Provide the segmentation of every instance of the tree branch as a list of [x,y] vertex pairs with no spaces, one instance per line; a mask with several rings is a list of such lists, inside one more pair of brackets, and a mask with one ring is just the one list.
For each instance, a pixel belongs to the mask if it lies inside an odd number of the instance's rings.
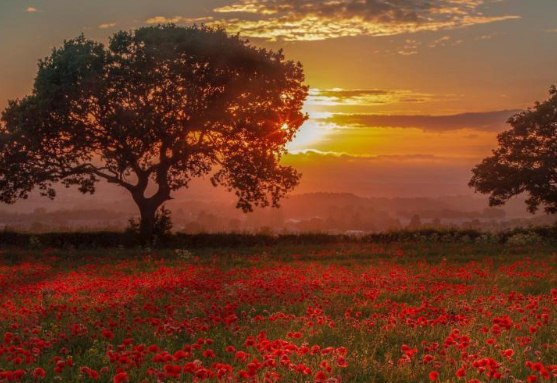
[[100,177],[108,181],[108,182],[117,184],[131,191],[135,186],[130,183],[126,182],[118,176],[106,174],[100,170],[104,169],[109,170],[106,168],[98,168],[92,164],[88,163],[75,168],[76,170],[80,167],[86,169],[91,173]]

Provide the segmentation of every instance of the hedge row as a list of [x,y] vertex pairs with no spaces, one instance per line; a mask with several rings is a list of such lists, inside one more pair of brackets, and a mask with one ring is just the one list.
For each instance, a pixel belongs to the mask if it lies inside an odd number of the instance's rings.
[[[178,233],[170,235],[155,241],[152,247],[163,248],[246,247],[282,245],[312,245],[343,242],[363,242],[384,243],[407,242],[443,242],[510,243],[515,244],[541,242],[557,243],[557,226],[547,227],[521,228],[498,233],[490,233],[473,230],[462,230],[450,229],[444,230],[428,229],[413,231],[398,231],[360,235],[300,234],[287,234],[274,236],[262,234],[239,234],[233,233],[211,234],[190,234]],[[136,247],[140,243],[137,237],[130,233],[118,232],[80,232],[46,233],[37,234],[3,231],[0,235],[0,247],[45,248],[95,248]]]

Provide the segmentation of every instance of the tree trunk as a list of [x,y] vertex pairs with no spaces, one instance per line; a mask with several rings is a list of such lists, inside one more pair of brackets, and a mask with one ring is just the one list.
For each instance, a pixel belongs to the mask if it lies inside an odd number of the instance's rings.
[[139,205],[140,215],[139,233],[141,242],[144,246],[152,243],[154,236],[155,217],[158,206],[154,206],[148,203],[144,203],[146,204]]
[[134,190],[131,191],[133,199],[139,208],[140,215],[139,232],[141,245],[153,245],[155,224],[156,211],[164,202],[170,199],[170,189],[167,187],[163,187],[159,186],[159,190],[152,196],[147,198],[144,195],[149,180],[145,178],[140,179],[139,186]]

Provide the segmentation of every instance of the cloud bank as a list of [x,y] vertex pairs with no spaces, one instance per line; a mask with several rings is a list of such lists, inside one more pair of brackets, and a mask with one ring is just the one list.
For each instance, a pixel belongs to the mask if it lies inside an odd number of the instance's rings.
[[401,103],[415,103],[424,102],[430,100],[433,96],[430,94],[415,92],[408,90],[374,89],[344,89],[340,88],[324,89],[310,88],[307,105],[336,106],[341,105],[361,105],[359,106],[386,104]]
[[450,115],[391,115],[369,114],[335,114],[323,120],[340,126],[375,127],[419,128],[425,131],[446,131],[462,129],[471,129],[483,131],[490,131],[497,132],[507,127],[506,122],[510,116],[518,112],[518,110],[504,110],[500,111],[479,113],[466,113]]
[[223,16],[213,22],[225,26],[228,31],[248,37],[275,40],[297,41],[320,40],[351,36],[383,36],[424,31],[434,31],[452,29],[519,18],[519,16],[506,14],[492,15],[484,15],[484,7],[496,0],[324,0],[236,0],[229,5],[214,9],[214,13]]

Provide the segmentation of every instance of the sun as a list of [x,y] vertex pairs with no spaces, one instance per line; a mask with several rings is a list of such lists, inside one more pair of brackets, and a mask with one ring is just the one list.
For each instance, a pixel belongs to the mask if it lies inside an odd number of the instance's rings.
[[301,127],[291,142],[286,145],[289,152],[294,153],[312,149],[316,149],[321,142],[325,141],[335,128],[335,125],[327,122],[322,121],[332,115],[330,113],[314,112],[309,114],[309,118]]

